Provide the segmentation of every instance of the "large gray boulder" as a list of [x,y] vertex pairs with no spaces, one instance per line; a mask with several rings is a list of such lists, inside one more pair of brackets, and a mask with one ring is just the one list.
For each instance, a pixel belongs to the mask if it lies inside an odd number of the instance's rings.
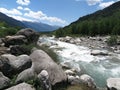
[[27,29],[23,29],[19,31],[18,31],[16,35],[24,35],[26,37],[29,42],[37,42],[37,41],[39,37],[39,35],[36,31],[29,28],[25,28]]
[[91,55],[97,56],[98,55],[104,55],[102,56],[110,55],[110,53],[106,50],[92,50],[91,53]]
[[26,83],[22,83],[20,84],[19,84],[15,86],[11,87],[7,89],[4,90],[36,90],[33,86]]
[[21,35],[14,35],[12,36],[6,36],[4,40],[3,38],[3,42],[5,43],[5,46],[9,47],[11,45],[20,45],[24,43],[27,43],[27,40],[25,36]]
[[107,79],[107,86],[108,90],[120,90],[120,78],[111,78]]
[[28,69],[27,69],[23,71],[17,76],[16,83],[25,82],[23,81],[35,80],[33,79],[37,78],[37,76],[35,72],[30,68]]
[[10,85],[10,79],[5,76],[4,76],[2,72],[0,72],[0,90],[1,90],[6,87]]
[[0,56],[0,70],[4,75],[9,77],[10,76],[11,76],[14,71],[13,67],[11,65],[9,60],[5,57]]
[[40,50],[37,50],[33,51],[33,52],[30,56],[30,57],[32,60],[32,67],[31,67],[38,75],[42,70],[46,70],[48,72],[51,84],[54,85],[63,81],[66,81],[67,78],[66,75],[60,66],[55,63],[44,51]]
[[95,83],[93,78],[90,76],[86,74],[84,74],[80,76],[80,79],[83,83],[92,88],[96,88],[96,83]]
[[[6,59],[6,61],[9,65],[9,67],[13,67],[12,68],[14,72],[10,72],[12,73],[15,74],[13,73],[18,73],[26,69],[31,67],[32,63],[32,62],[29,56],[27,55],[21,55],[17,57],[13,55],[9,54],[5,54],[1,56]],[[7,64],[6,63],[6,65],[7,65]],[[7,66],[6,67],[7,69]],[[9,72],[9,69],[8,70]],[[11,70],[12,69],[10,69],[10,70]],[[9,73],[8,72],[8,74],[9,74]]]

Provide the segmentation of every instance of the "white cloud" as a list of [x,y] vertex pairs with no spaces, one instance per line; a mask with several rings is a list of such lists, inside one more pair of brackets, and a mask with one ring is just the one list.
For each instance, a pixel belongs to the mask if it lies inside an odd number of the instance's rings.
[[18,0],[15,2],[21,5],[29,5],[30,4],[30,0]]
[[41,11],[33,12],[35,11],[29,11],[29,13],[25,13],[24,16],[30,17],[36,19],[40,19],[41,17],[45,17],[46,15]]
[[45,16],[45,17],[40,18],[40,20],[46,20],[50,22],[58,22],[64,24],[66,23],[66,21],[56,17],[49,17]]
[[23,10],[23,7],[19,6],[18,5],[17,9],[22,10]]
[[102,9],[107,7],[113,4],[114,2],[115,4],[115,1],[112,1],[108,2],[104,2],[99,4],[99,7]]
[[30,10],[29,12],[24,14],[24,16],[36,19],[36,20],[40,20],[52,22],[52,23],[55,22],[65,24],[66,22],[66,21],[59,18],[55,17],[48,16],[41,11],[39,11],[35,12]]
[[8,15],[10,14],[11,15],[22,15],[22,14],[19,10],[15,9],[7,10],[9,9],[4,8],[0,8],[0,12],[4,13]]
[[88,4],[88,5],[92,6],[90,5],[95,5],[103,1],[104,0],[86,0]]
[[24,8],[25,11],[30,11],[32,10],[28,8]]
[[11,15],[7,15],[17,20],[22,21],[27,21],[34,22],[35,20],[30,19],[22,17],[22,16]]

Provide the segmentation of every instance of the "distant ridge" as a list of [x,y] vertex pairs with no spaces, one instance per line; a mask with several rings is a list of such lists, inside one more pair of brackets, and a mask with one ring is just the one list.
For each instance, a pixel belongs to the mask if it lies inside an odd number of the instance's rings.
[[97,11],[94,13],[81,17],[76,21],[71,23],[71,24],[63,28],[61,28],[55,31],[55,33],[58,37],[60,36],[64,36],[73,34],[84,35],[92,35],[90,36],[99,35],[115,34],[119,34],[120,36],[120,1],[117,2],[106,8],[105,8],[102,10]]

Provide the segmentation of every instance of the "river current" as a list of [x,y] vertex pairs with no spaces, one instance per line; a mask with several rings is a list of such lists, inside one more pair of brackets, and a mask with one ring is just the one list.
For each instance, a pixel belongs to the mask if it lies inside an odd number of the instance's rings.
[[113,54],[109,56],[95,56],[91,55],[91,49],[87,48],[89,47],[81,46],[77,45],[64,42],[59,41],[54,39],[55,38],[49,37],[42,37],[39,39],[41,43],[42,42],[43,42],[47,44],[52,43],[54,43],[48,48],[52,48],[54,51],[58,56],[60,60],[60,63],[68,63],[70,64],[72,68],[76,69],[76,70],[81,73],[79,73],[80,75],[83,74],[87,74],[91,76],[95,81],[96,85],[100,87],[105,87],[106,83],[106,80],[111,77],[120,77],[120,54],[111,53]]

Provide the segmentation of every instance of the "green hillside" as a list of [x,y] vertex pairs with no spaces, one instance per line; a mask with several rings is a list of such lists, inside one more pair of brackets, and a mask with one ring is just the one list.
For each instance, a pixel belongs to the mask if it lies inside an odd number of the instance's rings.
[[92,36],[99,35],[104,35],[113,34],[117,35],[116,34],[120,35],[120,1],[118,2],[117,2],[110,6],[102,10],[100,10],[92,14],[87,15],[80,18],[78,20],[63,28],[61,28],[58,30],[57,30],[54,32],[57,37],[69,35],[88,35]]

